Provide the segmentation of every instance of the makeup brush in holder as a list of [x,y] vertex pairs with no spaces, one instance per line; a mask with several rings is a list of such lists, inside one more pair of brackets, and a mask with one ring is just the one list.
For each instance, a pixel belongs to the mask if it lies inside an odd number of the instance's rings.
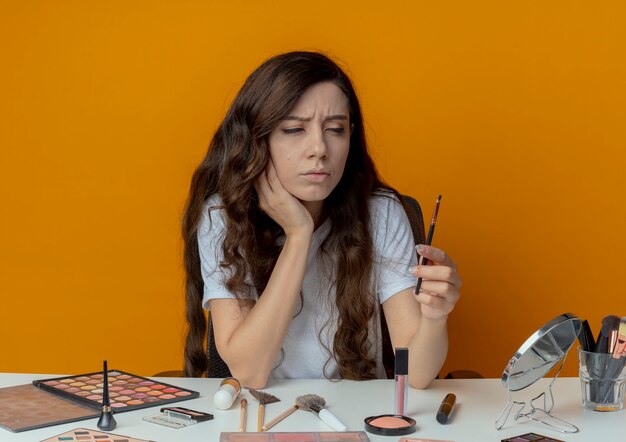
[[318,395],[314,394],[306,394],[296,398],[296,404],[300,409],[314,413],[324,422],[333,429],[337,431],[347,431],[347,427],[331,412],[325,407],[326,405],[325,399]]
[[109,397],[108,374],[107,362],[108,361],[104,360],[103,365],[103,396],[102,411],[99,419],[97,425],[98,428],[105,431],[110,431],[116,428],[117,424],[113,416],[112,410]]
[[257,421],[257,431],[259,432],[263,431],[264,415],[265,405],[267,404],[274,403],[280,401],[280,399],[268,393],[257,390],[252,389],[248,389],[252,396],[256,398],[259,402],[258,414]]

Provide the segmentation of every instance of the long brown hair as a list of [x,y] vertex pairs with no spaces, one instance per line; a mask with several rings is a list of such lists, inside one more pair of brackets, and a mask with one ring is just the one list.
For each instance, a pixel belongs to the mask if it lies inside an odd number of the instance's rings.
[[[186,316],[188,324],[185,352],[185,376],[201,376],[207,369],[207,360],[204,346],[207,329],[207,323],[202,306],[203,290],[197,236],[197,229],[205,202],[212,194],[219,194],[226,224],[221,267],[230,270],[226,288],[239,299],[263,292],[281,248],[277,239],[284,233],[279,225],[259,209],[254,183],[266,167],[269,157],[268,134],[289,112],[303,93],[314,84],[329,81],[338,86],[348,98],[352,130],[349,152],[342,179],[324,202],[324,214],[330,219],[332,227],[320,250],[321,254],[332,257],[335,271],[334,280],[338,321],[332,351],[342,377],[348,379],[369,379],[375,377],[375,361],[369,355],[368,331],[370,322],[376,313],[377,301],[372,289],[370,276],[373,262],[373,252],[369,206],[370,195],[378,188],[389,188],[381,182],[367,148],[360,105],[350,80],[340,67],[326,56],[315,52],[291,52],[270,58],[252,73],[239,92],[212,140],[205,158],[193,175],[182,227],[184,243],[184,265],[186,272]],[[246,275],[251,275],[252,284],[246,284]]]

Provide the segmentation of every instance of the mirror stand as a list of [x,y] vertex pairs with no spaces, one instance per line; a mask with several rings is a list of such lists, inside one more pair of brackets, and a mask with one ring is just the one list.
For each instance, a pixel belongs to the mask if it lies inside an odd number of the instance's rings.
[[[507,382],[508,402],[501,412],[495,422],[496,429],[499,430],[503,428],[509,417],[514,406],[519,405],[519,407],[512,418],[517,422],[526,419],[542,423],[553,429],[565,434],[568,433],[576,433],[580,430],[576,426],[562,419],[556,417],[551,414],[554,404],[554,397],[552,387],[559,375],[565,363],[566,355],[561,359],[561,365],[551,381],[547,390],[534,397],[529,401],[517,401],[513,399],[511,391]],[[535,403],[542,400],[542,406],[536,406]],[[526,411],[528,407],[529,411]]]

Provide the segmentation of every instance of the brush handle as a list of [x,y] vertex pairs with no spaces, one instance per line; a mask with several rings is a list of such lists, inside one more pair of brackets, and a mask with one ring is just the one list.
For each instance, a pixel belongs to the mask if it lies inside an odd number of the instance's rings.
[[257,428],[257,432],[259,432],[263,431],[262,427],[263,427],[265,405],[262,403],[260,403],[258,409]]
[[240,419],[239,428],[239,432],[245,432],[246,428],[247,414],[247,401],[245,398],[241,400],[240,404],[241,408]]
[[298,405],[293,405],[266,424],[262,426],[262,431],[266,431],[268,430],[281,421],[294,412],[299,408]]
[[333,429],[337,431],[347,431],[347,427],[331,412],[327,408],[322,408],[318,414],[319,418],[329,426]]

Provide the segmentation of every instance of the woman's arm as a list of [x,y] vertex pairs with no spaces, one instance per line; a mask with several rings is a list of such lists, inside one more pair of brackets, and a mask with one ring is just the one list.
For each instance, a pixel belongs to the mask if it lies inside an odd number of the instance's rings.
[[442,250],[428,246],[420,246],[419,254],[430,260],[434,264],[429,266],[419,266],[411,270],[414,276],[423,278],[420,293],[415,296],[413,288],[401,291],[384,302],[383,307],[393,347],[409,347],[409,383],[416,388],[426,388],[436,376],[444,363],[448,349],[447,326],[447,318],[459,298],[461,282],[453,262]]
[[282,187],[271,162],[266,173],[261,176],[256,186],[260,207],[285,230],[286,240],[265,289],[257,302],[250,302],[241,309],[236,299],[215,299],[210,301],[210,305],[217,349],[233,375],[248,388],[261,388],[265,386],[277,354],[281,348],[291,322],[302,285],[313,232],[313,220],[305,207]]

